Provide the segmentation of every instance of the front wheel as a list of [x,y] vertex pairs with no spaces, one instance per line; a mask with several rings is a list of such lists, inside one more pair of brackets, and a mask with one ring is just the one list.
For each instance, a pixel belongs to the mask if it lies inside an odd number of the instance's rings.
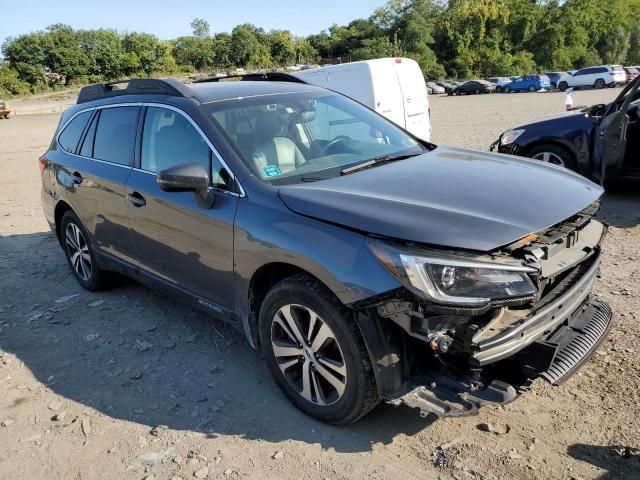
[[601,79],[597,79],[594,84],[594,87],[598,89],[602,89],[606,87],[606,84],[605,80],[600,78]]
[[564,81],[563,81],[558,84],[558,87],[561,92],[562,92],[566,91],[568,88],[568,83]]
[[536,91],[536,87],[532,85],[528,88],[528,91],[532,93]]
[[512,91],[510,87],[505,87],[504,90],[505,93],[511,93],[511,91]]
[[549,144],[545,144],[534,148],[526,155],[531,158],[558,166],[564,167],[571,170],[577,171],[575,157],[566,149],[557,145]]
[[259,329],[261,347],[272,376],[283,393],[302,412],[321,421],[336,424],[354,423],[379,403],[371,362],[361,334],[353,316],[353,312],[340,303],[320,282],[303,273],[281,281],[267,295],[260,308]]

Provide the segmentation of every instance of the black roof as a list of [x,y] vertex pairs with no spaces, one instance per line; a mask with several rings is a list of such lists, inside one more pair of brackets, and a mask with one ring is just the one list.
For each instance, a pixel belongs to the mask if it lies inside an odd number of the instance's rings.
[[196,83],[187,85],[195,92],[195,99],[202,103],[210,103],[242,97],[252,97],[266,95],[301,92],[318,91],[323,90],[318,87],[306,84],[287,82],[261,81],[233,81],[230,82]]
[[266,95],[322,90],[317,87],[309,85],[299,80],[287,80],[288,76],[284,75],[278,76],[255,75],[236,81],[226,81],[220,82],[215,79],[186,84],[172,78],[162,79],[136,79],[89,85],[81,89],[78,97],[77,104],[117,97],[147,95],[164,95],[174,97],[191,98],[200,103],[208,103],[237,98],[242,98]]

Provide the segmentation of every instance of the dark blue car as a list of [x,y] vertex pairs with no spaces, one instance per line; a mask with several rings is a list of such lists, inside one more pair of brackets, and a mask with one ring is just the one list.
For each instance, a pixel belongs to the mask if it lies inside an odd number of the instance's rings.
[[504,86],[504,91],[505,93],[526,91],[533,92],[543,89],[550,89],[550,83],[549,78],[545,75],[526,75],[516,79],[516,80]]
[[[514,400],[536,376],[557,384],[569,377],[606,337],[611,320],[610,308],[591,294],[600,261],[605,226],[594,218],[602,188],[576,174],[525,159],[444,147],[424,142],[354,100],[276,72],[220,82],[213,78],[187,85],[172,79],[140,79],[83,87],[76,104],[65,111],[52,143],[40,159],[42,208],[78,283],[89,291],[104,288],[113,271],[128,275],[158,290],[166,291],[236,327],[263,356],[259,357],[287,398],[300,410],[317,419],[333,423],[353,423],[383,401],[415,407],[423,414],[469,414],[485,403],[504,404]],[[205,373],[210,365],[191,366]]]
[[564,76],[568,75],[568,73],[564,71],[561,71],[557,72],[548,72],[544,74],[549,78],[550,84],[550,88],[554,90],[558,88],[559,83],[559,79]]

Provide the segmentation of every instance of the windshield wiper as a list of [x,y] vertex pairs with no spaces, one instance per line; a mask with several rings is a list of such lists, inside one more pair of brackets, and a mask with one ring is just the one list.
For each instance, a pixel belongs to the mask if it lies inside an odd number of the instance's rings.
[[302,176],[300,179],[301,182],[313,182],[317,181],[326,180],[330,179],[331,177],[311,176]]
[[359,164],[346,168],[341,171],[341,175],[347,175],[358,171],[376,166],[378,166],[382,164],[405,159],[420,155],[422,153],[415,153],[411,154],[391,155],[383,155]]

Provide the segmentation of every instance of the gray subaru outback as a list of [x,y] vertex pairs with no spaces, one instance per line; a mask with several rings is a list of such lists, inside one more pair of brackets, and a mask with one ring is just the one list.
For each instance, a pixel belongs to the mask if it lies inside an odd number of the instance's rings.
[[48,151],[40,159],[43,209],[79,284],[91,291],[114,285],[119,272],[157,289],[164,289],[238,328],[253,347],[261,349],[273,377],[285,396],[304,413],[329,423],[354,423],[382,401],[418,409],[423,416],[469,413],[486,404],[503,404],[518,398],[537,377],[560,385],[593,353],[610,329],[612,314],[608,306],[590,294],[598,271],[605,226],[594,218],[602,188],[569,171],[522,158],[443,147],[421,141],[373,111],[344,96],[285,77],[264,75],[223,82],[207,81],[187,85],[172,79],[148,79],[83,87],[76,105],[65,111]]

